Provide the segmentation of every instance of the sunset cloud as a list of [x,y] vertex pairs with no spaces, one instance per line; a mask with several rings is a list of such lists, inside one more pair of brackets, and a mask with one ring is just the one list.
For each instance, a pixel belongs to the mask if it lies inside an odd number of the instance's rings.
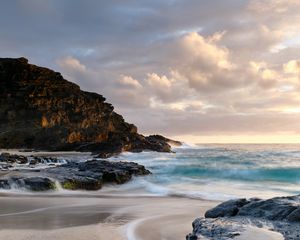
[[69,56],[59,60],[58,61],[59,66],[65,69],[66,70],[72,71],[85,72],[86,70],[86,66],[81,63],[80,62],[79,60],[73,57],[71,57]]
[[143,87],[142,86],[139,82],[139,81],[135,79],[130,76],[122,76],[120,80],[119,81],[120,84],[126,87],[138,89]]
[[300,60],[292,60],[288,62],[289,63],[284,64],[284,70],[287,74],[288,73],[300,74]]

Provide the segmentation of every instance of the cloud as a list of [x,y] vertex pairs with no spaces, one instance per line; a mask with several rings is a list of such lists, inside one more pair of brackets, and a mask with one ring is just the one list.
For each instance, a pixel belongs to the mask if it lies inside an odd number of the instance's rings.
[[299,1],[295,0],[252,0],[249,5],[249,9],[261,13],[273,12],[274,13],[284,14],[289,11],[292,7],[295,7],[300,6],[300,5]]
[[274,87],[280,77],[278,73],[276,71],[269,68],[267,63],[265,62],[258,62],[252,61],[248,64],[250,64],[251,71],[253,72],[254,76],[256,76],[258,79],[258,85],[266,89],[269,88]]
[[147,74],[148,78],[148,84],[153,87],[159,89],[161,89],[163,92],[164,90],[168,91],[168,90],[172,85],[172,80],[170,80],[165,76],[159,76],[155,73],[150,73],[152,74]]
[[[217,91],[224,89],[230,89],[233,85],[237,84],[242,79],[232,76],[238,73],[236,65],[230,60],[230,51],[225,47],[218,44],[226,32],[217,32],[206,37],[196,32],[191,32],[175,39],[166,50],[165,61],[168,62],[169,68],[172,69],[173,73],[176,72],[176,76],[168,78],[164,75],[160,77],[157,75],[150,75],[149,82],[156,82],[156,85],[163,85],[160,91],[166,92],[176,83],[180,82],[189,83],[184,87],[194,89],[200,92]],[[167,69],[167,74],[172,75],[171,71]]]
[[186,80],[182,78],[179,74],[173,71],[170,71],[169,76],[163,75],[160,76],[156,73],[148,73],[147,76],[146,82],[146,86],[152,94],[151,94],[153,99],[158,99],[159,101],[168,102],[172,102],[187,96],[185,91],[189,91],[188,86]]
[[58,61],[59,66],[63,68],[68,71],[72,71],[85,72],[86,70],[86,66],[81,63],[80,62],[79,60],[73,57],[71,57],[69,56],[59,60]]
[[55,0],[44,2],[36,0],[19,0],[3,2],[0,11],[0,50],[4,56],[18,57],[26,56],[35,64],[49,67],[62,72],[64,77],[80,85],[82,89],[100,93],[106,97],[126,119],[138,125],[142,132],[159,132],[169,135],[185,134],[196,135],[226,134],[275,133],[285,131],[299,132],[298,120],[300,99],[298,95],[300,74],[300,37],[299,33],[300,21],[300,4],[298,0],[220,0],[200,1],[186,0],[150,1],[92,0],[87,2],[78,0]]
[[122,86],[136,89],[142,88],[142,86],[139,82],[139,81],[135,79],[130,76],[125,76],[123,75],[119,81],[119,82]]
[[290,61],[283,66],[285,73],[289,73],[298,74],[300,73],[300,60],[292,60]]
[[191,57],[191,61],[208,68],[218,68],[222,70],[230,70],[234,68],[234,66],[229,60],[229,51],[225,47],[221,47],[216,45],[221,39],[223,34],[217,33],[205,39],[203,36],[196,32],[192,32],[183,37],[180,41],[183,49],[183,54],[186,56]]

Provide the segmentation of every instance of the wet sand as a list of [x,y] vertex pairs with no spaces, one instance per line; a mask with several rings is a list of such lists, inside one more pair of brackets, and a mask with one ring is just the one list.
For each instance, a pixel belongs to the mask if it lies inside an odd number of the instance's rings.
[[[20,194],[2,193],[0,196],[0,239],[11,240],[87,240],[165,240],[183,240],[187,234],[192,231],[192,223],[195,218],[203,216],[206,210],[215,206],[218,202],[184,198],[168,197],[131,196],[104,194],[95,195],[85,194]],[[268,240],[279,240],[283,239],[281,235],[264,229],[250,227],[241,235],[235,239],[240,240],[263,239]]]
[[174,240],[185,239],[185,235],[192,230],[191,223],[197,217],[202,216],[205,210],[217,204],[210,201],[204,201],[182,198],[158,197],[129,197],[102,195],[98,196],[78,196],[38,195],[28,196],[27,195],[17,196],[7,195],[0,197],[0,239],[28,240],[53,239],[62,240],[109,239],[113,240],[127,239],[132,240],[137,239],[142,240],[155,239]]

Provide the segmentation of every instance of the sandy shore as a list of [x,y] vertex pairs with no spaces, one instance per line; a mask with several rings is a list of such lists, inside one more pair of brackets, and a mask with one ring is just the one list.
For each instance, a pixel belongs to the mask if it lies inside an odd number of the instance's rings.
[[[0,195],[0,239],[11,240],[87,240],[165,240],[181,240],[185,239],[186,234],[192,231],[191,223],[195,218],[203,216],[206,210],[215,206],[218,202],[172,197],[157,197],[113,195],[105,194],[93,195],[81,193],[79,194],[9,194],[5,193]],[[236,238],[238,240],[255,240],[259,239],[270,240],[279,240],[283,239],[281,235],[264,229],[250,227],[243,235]]]
[[[42,194],[38,195],[18,194],[0,194],[0,239],[11,240],[87,240],[105,240],[109,239],[114,240],[180,240],[185,239],[186,234],[192,231],[191,224],[195,218],[203,216],[206,210],[216,205],[218,202],[172,197],[149,197],[143,196],[137,197],[105,194],[93,195],[82,194]],[[251,227],[242,235],[235,239],[239,240],[252,239],[279,240],[283,239],[281,235],[264,229]]]
[[185,239],[185,235],[192,230],[191,224],[194,219],[202,215],[209,208],[215,205],[215,202],[180,198],[158,197],[129,197],[102,195],[98,196],[83,195],[81,196],[35,195],[31,196],[25,195],[15,196],[9,195],[5,195],[0,198],[0,239],[28,240],[53,239],[61,240],[110,239],[128,239],[132,240],[136,239],[145,240],[155,239],[174,240]]

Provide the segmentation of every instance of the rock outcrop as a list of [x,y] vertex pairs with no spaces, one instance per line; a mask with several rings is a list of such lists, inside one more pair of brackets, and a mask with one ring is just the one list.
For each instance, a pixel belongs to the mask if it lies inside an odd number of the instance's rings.
[[186,237],[187,240],[195,240],[204,238],[207,239],[217,239],[222,240],[233,239],[250,226],[250,225],[258,227],[264,227],[282,234],[286,240],[293,240],[300,239],[300,195],[295,196],[285,197],[278,197],[266,200],[262,200],[257,198],[249,199],[242,199],[230,200],[219,205],[205,213],[205,218],[196,219],[193,223],[193,232]]
[[79,86],[64,79],[61,74],[46,68],[36,66],[28,63],[28,60],[24,58],[13,59],[9,58],[0,58],[0,148],[24,148],[50,150],[67,150],[90,151],[98,153],[103,157],[107,157],[124,151],[136,151],[149,150],[167,152],[171,151],[169,140],[159,136],[153,136],[145,137],[137,133],[137,127],[124,121],[123,117],[115,112],[112,105],[105,102],[105,98],[99,94],[87,92],[80,90]]
[[84,162],[70,162],[59,166],[36,169],[19,169],[2,172],[0,178],[0,189],[9,189],[16,188],[34,191],[43,191],[54,190],[59,186],[65,189],[72,190],[97,190],[101,189],[103,184],[107,183],[114,184],[122,184],[128,182],[134,176],[148,175],[148,174],[152,173],[143,166],[133,162],[114,162],[102,160],[92,160]]

